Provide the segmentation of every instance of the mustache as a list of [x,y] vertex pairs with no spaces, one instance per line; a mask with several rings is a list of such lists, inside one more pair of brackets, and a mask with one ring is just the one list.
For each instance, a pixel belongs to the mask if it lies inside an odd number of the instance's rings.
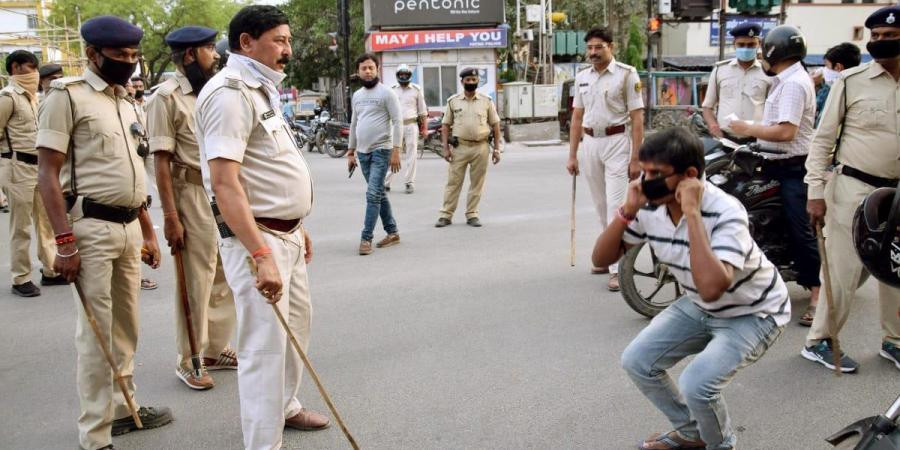
[[276,61],[278,64],[282,64],[286,65],[290,62],[290,58],[289,57],[285,55],[280,59]]

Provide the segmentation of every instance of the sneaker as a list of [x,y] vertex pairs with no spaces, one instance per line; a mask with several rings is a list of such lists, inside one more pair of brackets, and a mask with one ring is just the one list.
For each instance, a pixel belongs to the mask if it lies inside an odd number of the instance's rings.
[[40,296],[41,292],[39,288],[34,285],[32,281],[28,281],[24,283],[17,285],[13,285],[11,290],[13,294],[23,297],[33,297]]
[[393,233],[387,235],[383,240],[379,241],[376,245],[377,248],[383,248],[392,246],[397,244],[401,241],[398,233]]
[[406,183],[406,187],[405,192],[407,194],[411,194],[415,192],[414,185],[411,183]]
[[481,227],[482,225],[478,217],[472,217],[467,220],[467,225],[474,227]]
[[360,243],[359,250],[359,254],[362,255],[368,255],[372,253],[373,251],[372,246],[372,242],[363,240]]
[[147,407],[141,406],[138,410],[138,415],[142,421],[143,428],[138,428],[134,420],[130,415],[124,418],[114,420],[112,424],[112,436],[116,436],[139,430],[146,430],[161,427],[172,422],[173,417],[169,408],[163,407]]
[[43,273],[43,269],[40,270],[42,275],[40,283],[43,286],[69,285],[69,283],[63,275],[58,275],[54,277],[48,277]]
[[[829,338],[821,341],[816,346],[806,347],[801,351],[801,356],[808,360],[822,364],[829,369],[835,370],[834,362],[834,356]],[[851,373],[856,371],[859,367],[858,363],[853,360],[845,354],[840,355],[840,371],[846,373]]]
[[211,376],[204,370],[201,371],[202,375],[199,379],[194,374],[193,370],[189,370],[182,367],[177,367],[175,371],[177,377],[190,388],[196,390],[207,390],[214,387],[214,382]]
[[879,355],[890,361],[894,364],[897,369],[900,369],[900,347],[886,341],[882,343],[882,348],[879,353]]
[[222,351],[217,359],[204,357],[203,362],[204,367],[208,370],[237,370],[238,366],[238,361],[236,353],[231,348],[227,348]]
[[618,292],[620,289],[620,285],[619,278],[618,274],[614,273],[610,274],[608,282],[607,287],[610,292]]
[[438,219],[435,225],[435,227],[440,228],[448,226],[451,224],[451,220],[448,218],[443,218],[443,217]]
[[158,288],[158,283],[150,279],[146,278],[142,278],[141,281],[141,285],[140,285],[142,290],[154,290]]

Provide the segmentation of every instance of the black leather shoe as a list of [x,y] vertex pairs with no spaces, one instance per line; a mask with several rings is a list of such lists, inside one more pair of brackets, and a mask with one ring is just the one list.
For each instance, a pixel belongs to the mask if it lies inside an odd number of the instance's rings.
[[439,218],[436,224],[435,223],[435,227],[440,228],[445,227],[450,225],[451,223],[450,219],[446,218]]
[[467,220],[467,225],[474,227],[481,227],[482,225],[478,217],[472,217]]
[[42,275],[40,282],[41,286],[51,286],[64,285],[68,285],[69,283],[62,274],[55,277],[48,277],[43,274],[43,271],[41,271]]
[[30,281],[28,281],[22,284],[12,286],[12,293],[19,296],[24,297],[34,297],[42,295],[40,289]]
[[142,407],[138,409],[138,414],[144,427],[139,429],[131,416],[125,418],[113,420],[111,436],[116,436],[128,433],[132,431],[151,429],[161,427],[172,422],[173,417],[169,408],[163,407]]

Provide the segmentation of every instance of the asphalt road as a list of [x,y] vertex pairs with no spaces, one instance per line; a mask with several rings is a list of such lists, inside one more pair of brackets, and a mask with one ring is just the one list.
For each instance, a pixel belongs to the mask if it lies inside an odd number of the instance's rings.
[[[316,182],[315,209],[307,224],[316,248],[310,276],[314,307],[311,359],[348,425],[363,448],[394,449],[629,449],[649,434],[670,429],[666,421],[636,389],[618,364],[621,351],[648,322],[625,305],[619,294],[605,291],[606,276],[589,275],[589,251],[598,226],[585,184],[580,179],[578,199],[577,267],[568,266],[570,177],[564,171],[564,147],[525,148],[510,144],[501,164],[491,168],[481,208],[483,229],[465,226],[462,206],[450,228],[434,229],[446,177],[446,163],[431,154],[420,160],[416,194],[405,195],[399,182],[391,195],[402,244],[361,258],[356,252],[364,211],[364,185],[359,173],[348,181],[345,162],[317,154],[308,155]],[[884,411],[900,390],[900,372],[878,355],[881,334],[873,282],[866,283],[842,336],[843,348],[863,365],[858,374],[839,378],[798,355],[807,329],[790,323],[780,339],[758,363],[741,371],[725,392],[740,449],[828,449],[822,438],[859,418]],[[0,289],[0,449],[77,449],[76,421],[79,411],[75,384],[74,295],[69,287],[45,287],[42,297],[27,299],[12,296],[6,283]],[[203,392],[190,391],[175,376],[173,265],[168,256],[159,271],[148,271],[161,288],[142,292],[140,340],[135,369],[139,403],[172,407],[177,420],[169,426],[113,438],[118,449],[239,449],[242,442],[235,372],[214,372],[216,388]],[[334,449],[349,448],[337,426],[319,433],[285,432],[286,448]],[[323,412],[327,409],[307,376],[300,394],[306,406]],[[809,297],[791,284],[796,318]],[[0,242],[0,271],[8,273],[8,241]],[[0,236],[8,236],[6,218],[1,216]],[[152,215],[161,224],[161,212],[156,206]]]

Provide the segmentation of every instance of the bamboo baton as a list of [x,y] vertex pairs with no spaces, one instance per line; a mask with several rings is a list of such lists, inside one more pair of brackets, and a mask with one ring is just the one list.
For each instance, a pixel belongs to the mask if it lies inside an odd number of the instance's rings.
[[275,303],[271,305],[279,321],[284,329],[307,370],[308,370],[325,402],[335,418],[335,419],[354,450],[359,450],[359,446],[347,428],[333,403],[312,366],[307,356],[300,346],[296,338],[288,326],[282,314]]
[[138,428],[144,428],[132,399],[129,393],[129,391],[123,379],[111,353],[106,343],[103,338],[102,334],[81,287],[80,282],[76,279],[73,283],[75,287],[87,319],[91,327],[105,357],[114,374],[114,379],[117,383],[125,399],[135,423]]
[[576,199],[576,184],[577,176],[573,174],[572,179],[571,211],[570,218],[570,266],[575,267],[575,243],[576,221],[575,205]]
[[841,360],[841,351],[836,331],[835,312],[833,301],[829,266],[825,246],[825,240],[821,223],[816,223],[816,231],[819,250],[822,262],[822,271],[824,276],[826,304],[828,311],[827,318],[829,325],[829,329],[834,333],[830,337],[832,342],[833,360],[834,369],[836,376],[841,376],[840,362]]
[[178,248],[174,253],[177,280],[183,315],[185,322],[191,355],[191,362],[194,373],[194,377],[198,379],[202,377],[202,366],[199,353],[197,349],[196,340],[193,327],[191,310],[187,291],[182,252]]

